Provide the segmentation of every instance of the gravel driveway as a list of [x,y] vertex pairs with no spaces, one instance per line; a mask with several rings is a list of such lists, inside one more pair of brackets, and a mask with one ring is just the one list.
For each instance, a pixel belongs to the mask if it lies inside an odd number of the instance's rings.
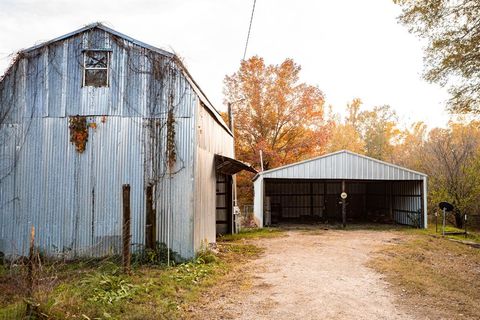
[[204,305],[200,314],[195,315],[212,319],[338,319],[415,319],[395,303],[395,297],[388,284],[382,280],[381,275],[366,266],[366,263],[378,247],[397,240],[398,234],[388,231],[373,231],[363,230],[353,231],[331,230],[319,231],[288,231],[286,237],[256,240],[256,244],[266,248],[265,252],[260,258],[249,263],[246,268],[250,278],[249,285],[243,288],[232,286]]

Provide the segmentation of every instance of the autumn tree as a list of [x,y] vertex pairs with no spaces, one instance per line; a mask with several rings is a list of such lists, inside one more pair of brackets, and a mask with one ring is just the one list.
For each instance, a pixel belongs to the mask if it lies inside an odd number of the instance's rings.
[[403,12],[399,18],[401,22],[407,26],[411,32],[416,34],[427,41],[428,45],[425,54],[426,69],[424,75],[425,79],[449,87],[451,95],[449,106],[452,111],[480,113],[480,1],[476,0],[393,0],[402,7]]
[[389,105],[375,106],[372,110],[365,110],[358,113],[355,121],[357,130],[364,141],[365,147],[365,154],[371,157],[382,160],[389,160],[393,152],[393,142],[398,136],[399,131],[396,126],[397,120],[397,116],[394,110]]
[[395,144],[391,157],[392,162],[401,166],[422,172],[425,172],[427,168],[425,161],[426,155],[425,145],[428,137],[428,126],[423,122],[415,122],[408,128],[398,131],[398,136],[396,139],[398,143]]
[[435,205],[442,201],[447,201],[452,203],[455,207],[454,212],[456,226],[460,228],[463,226],[463,215],[477,213],[480,208],[480,122],[462,123],[454,123],[450,122],[447,129],[436,128],[431,131],[429,135],[429,140],[426,144],[425,163],[425,171],[429,176],[429,191],[431,200]]
[[[225,78],[225,95],[226,103],[230,103],[235,117],[234,125],[235,135],[235,149],[237,158],[250,163],[260,169],[259,153],[262,149],[264,169],[268,169],[307,158],[321,151],[325,141],[324,118],[324,95],[318,87],[301,82],[299,78],[301,67],[291,59],[287,59],[278,65],[267,65],[262,58],[255,56],[247,60],[242,61],[239,70],[233,74]],[[245,187],[247,182],[239,176],[239,188]],[[241,193],[247,191],[243,189]]]
[[359,124],[358,115],[359,115],[362,102],[359,98],[354,98],[351,103],[347,104],[347,116],[344,122],[340,121],[340,116],[331,116],[331,122],[329,138],[327,142],[327,152],[335,152],[341,150],[348,150],[353,152],[362,154],[365,153],[365,144],[359,132]]

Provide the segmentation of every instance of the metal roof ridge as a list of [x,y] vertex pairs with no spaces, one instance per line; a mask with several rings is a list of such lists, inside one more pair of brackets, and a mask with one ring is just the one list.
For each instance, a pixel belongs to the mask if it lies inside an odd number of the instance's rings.
[[289,164],[279,167],[260,172],[251,180],[255,181],[258,177],[260,175],[277,171],[290,167],[318,160],[324,158],[342,153],[347,153],[356,156],[371,160],[380,164],[396,168],[426,177],[429,175],[420,172],[403,167],[377,159],[364,155],[363,155],[347,150],[344,149],[330,153],[312,158]]

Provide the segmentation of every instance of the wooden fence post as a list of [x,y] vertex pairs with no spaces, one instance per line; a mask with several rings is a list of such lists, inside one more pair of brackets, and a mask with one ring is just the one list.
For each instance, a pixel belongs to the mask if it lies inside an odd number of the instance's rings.
[[153,207],[153,187],[150,185],[146,187],[146,217],[145,240],[145,244],[147,249],[154,249],[156,240],[156,222],[155,211]]
[[32,304],[35,283],[34,278],[35,251],[34,249],[35,241],[35,228],[32,224],[30,235],[30,243],[28,260],[27,269],[27,286],[28,286],[27,290],[28,298],[26,308],[26,317],[30,317],[34,315],[34,310]]
[[33,292],[34,278],[34,267],[35,259],[34,254],[35,234],[35,227],[33,226],[31,227],[30,240],[29,254],[28,263],[28,285],[29,294],[30,296]]
[[131,238],[130,229],[131,214],[130,207],[130,184],[124,184],[122,188],[123,204],[123,238],[122,263],[125,274],[130,272],[130,261],[131,257],[130,252],[130,242]]

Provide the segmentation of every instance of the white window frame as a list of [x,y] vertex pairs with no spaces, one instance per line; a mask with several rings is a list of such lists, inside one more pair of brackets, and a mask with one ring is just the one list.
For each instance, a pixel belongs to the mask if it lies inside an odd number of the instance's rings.
[[[110,70],[109,72],[110,66],[110,59],[112,51],[111,50],[101,49],[86,49],[84,50],[83,51],[83,87],[87,87],[86,82],[86,74],[87,70],[106,70],[107,75],[106,73],[107,79],[106,86],[100,86],[103,87],[109,87],[110,83]],[[107,54],[107,58],[106,67],[87,67],[86,62],[87,58],[86,57],[88,52],[106,52]]]

